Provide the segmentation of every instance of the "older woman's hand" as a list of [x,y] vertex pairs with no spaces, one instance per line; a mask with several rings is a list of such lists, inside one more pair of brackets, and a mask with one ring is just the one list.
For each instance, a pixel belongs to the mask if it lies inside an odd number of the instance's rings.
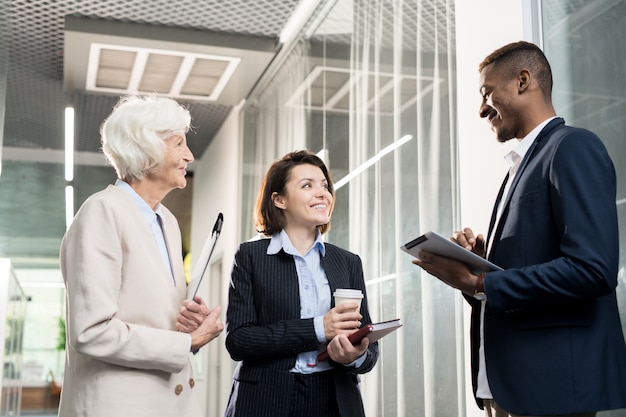
[[208,316],[207,314],[204,320],[197,329],[191,332],[190,334],[192,338],[191,349],[194,352],[220,335],[224,328],[223,324],[220,318],[221,309],[220,305],[210,309]]
[[223,331],[224,327],[220,317],[221,307],[217,306],[213,308],[209,308],[204,302],[201,297],[196,296],[193,301],[189,300],[185,300],[178,314],[177,319],[176,327],[179,331],[191,334],[192,341],[191,346],[191,351],[195,351],[217,337]]
[[182,332],[190,333],[198,328],[203,323],[210,312],[210,310],[200,296],[196,296],[193,301],[189,300],[185,300],[179,311],[177,318],[176,329]]

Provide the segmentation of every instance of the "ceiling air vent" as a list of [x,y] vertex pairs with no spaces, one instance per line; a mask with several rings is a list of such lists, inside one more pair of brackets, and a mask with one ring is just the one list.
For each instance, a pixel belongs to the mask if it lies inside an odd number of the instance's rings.
[[154,93],[179,98],[212,101],[216,101],[232,76],[242,58],[142,48],[92,43],[90,49],[86,83],[86,90],[119,94]]

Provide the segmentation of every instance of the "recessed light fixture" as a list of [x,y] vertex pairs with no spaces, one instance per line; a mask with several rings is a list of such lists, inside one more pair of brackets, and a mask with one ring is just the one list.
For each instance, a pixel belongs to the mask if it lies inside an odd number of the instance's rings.
[[284,45],[289,45],[302,30],[302,29],[313,14],[320,2],[320,0],[301,0],[290,16],[279,36],[279,42]]
[[67,185],[65,188],[65,195],[66,217],[66,228],[69,228],[73,220],[74,214],[74,193],[73,186]]
[[74,166],[74,107],[66,107],[65,110],[65,180],[69,182],[73,180],[74,170],[73,172]]

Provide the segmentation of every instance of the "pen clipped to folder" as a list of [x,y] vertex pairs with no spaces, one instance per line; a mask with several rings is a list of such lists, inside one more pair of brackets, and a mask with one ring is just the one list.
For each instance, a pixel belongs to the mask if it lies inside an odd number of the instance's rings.
[[221,232],[223,221],[223,215],[220,211],[218,215],[211,234],[206,240],[197,262],[196,263],[192,270],[191,278],[187,288],[187,294],[186,299],[193,300],[197,292],[210,261],[213,252]]

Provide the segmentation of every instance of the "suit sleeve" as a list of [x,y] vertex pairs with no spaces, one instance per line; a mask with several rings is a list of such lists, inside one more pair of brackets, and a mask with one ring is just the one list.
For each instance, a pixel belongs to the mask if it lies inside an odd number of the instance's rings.
[[[350,278],[352,282],[351,288],[361,289],[364,295],[364,297],[361,305],[362,325],[371,324],[372,320],[369,311],[369,305],[366,288],[362,264],[360,257],[355,254],[350,254],[352,258],[350,262]],[[365,355],[367,355],[365,360],[359,367],[354,370],[355,373],[362,374],[371,371],[377,362],[379,355],[379,346],[377,341],[369,345]]]
[[[299,300],[284,288],[286,284],[280,270],[271,266],[275,261],[275,256],[268,256],[257,247],[253,253],[249,246],[241,245],[235,256],[231,279],[226,317],[226,347],[233,360],[257,360],[276,359],[318,349],[320,345],[316,337],[313,319],[300,319],[299,314]],[[293,317],[285,319],[285,314],[278,313],[279,309],[286,312],[294,312]],[[264,295],[263,299],[258,299],[261,286]],[[281,317],[276,320],[271,319]]]

